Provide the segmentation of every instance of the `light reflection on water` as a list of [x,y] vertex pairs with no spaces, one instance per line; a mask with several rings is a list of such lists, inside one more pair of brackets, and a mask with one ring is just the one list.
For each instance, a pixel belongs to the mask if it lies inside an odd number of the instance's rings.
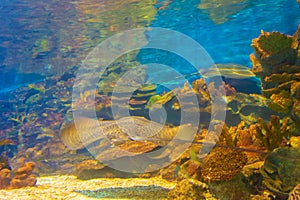
[[[58,1],[52,0],[46,2],[30,0],[21,1],[17,0],[13,1],[3,0],[0,9],[0,16],[1,31],[0,36],[1,56],[0,61],[7,68],[13,68],[25,73],[34,72],[46,74],[61,73],[71,66],[78,65],[90,50],[104,39],[117,32],[137,27],[156,26],[173,29],[184,33],[195,39],[209,52],[216,63],[234,63],[251,66],[248,56],[252,51],[250,46],[252,38],[257,37],[262,29],[269,31],[277,30],[286,33],[294,33],[300,20],[299,12],[300,8],[296,1],[277,0],[276,2],[251,0],[220,0],[206,1],[192,0],[188,1],[178,0],[169,0],[161,1],[147,0],[143,1],[137,0],[129,0],[123,1],[113,0],[79,0],[71,2],[67,0]],[[45,66],[54,66],[46,71]]]

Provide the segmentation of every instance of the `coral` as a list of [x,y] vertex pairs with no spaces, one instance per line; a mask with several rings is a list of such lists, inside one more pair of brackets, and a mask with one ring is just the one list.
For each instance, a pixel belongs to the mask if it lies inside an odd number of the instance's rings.
[[256,142],[256,132],[255,125],[250,125],[250,127],[246,127],[244,121],[242,121],[236,126],[232,126],[229,128],[224,124],[223,128],[219,125],[218,125],[214,128],[222,128],[221,134],[219,138],[218,145],[228,146],[235,147],[249,147],[253,146]]
[[241,151],[233,149],[227,148],[222,148],[218,147],[211,151],[210,153],[205,159],[204,163],[201,169],[201,173],[202,177],[201,178],[205,181],[209,182],[216,181],[220,181],[229,180],[239,173],[247,162],[247,156]]
[[291,98],[290,97],[289,92],[286,91],[286,90],[282,90],[277,94],[275,94],[275,93],[270,96],[270,99],[273,101],[269,104],[269,108],[270,107],[276,111],[279,112],[286,114],[288,114],[291,109],[293,102]]
[[10,188],[19,188],[29,186],[33,186],[36,184],[37,178],[36,180],[37,176],[34,174],[32,174],[32,172],[35,166],[35,163],[33,162],[28,162],[23,166],[14,170],[13,171],[13,177],[10,183],[9,189]]
[[271,33],[262,31],[261,34],[258,39],[254,39],[252,42],[252,46],[253,46],[256,53],[259,57],[266,57],[272,54],[275,54],[280,52],[283,50],[290,48],[292,44],[292,38],[278,32],[273,32]]
[[266,97],[270,99],[269,107],[275,111],[287,115],[299,125],[300,119],[300,107],[298,91],[299,91],[300,71],[300,25],[293,36],[284,35],[278,32],[273,32],[271,33],[262,31],[261,35],[252,41],[252,46],[254,49],[257,56],[253,55],[249,55],[253,65],[252,70],[256,75],[260,77],[262,81],[263,93]]
[[12,170],[5,168],[0,170],[0,189],[11,189],[24,187],[29,186],[33,186],[35,185],[37,180],[37,176],[34,174],[32,174],[35,164],[34,162],[28,162],[24,165],[22,166],[13,170]]
[[[199,105],[203,107],[208,105],[210,103],[211,99],[210,95],[209,94],[205,79],[203,78],[195,80],[192,84],[192,91],[196,94],[198,99]],[[188,84],[186,84],[185,87],[188,87]]]
[[0,172],[0,189],[5,189],[9,187],[11,179],[11,171],[8,169],[1,169]]
[[263,184],[270,190],[276,194],[276,196],[285,199],[287,198],[289,193],[300,181],[300,148],[291,148],[285,147],[283,148],[277,148],[267,156],[261,169],[261,173],[263,176]]
[[202,199],[206,199],[206,195],[208,195],[209,194],[208,187],[206,184],[196,180],[192,179],[184,179],[178,183],[177,184],[174,188],[175,189],[170,190],[168,194],[168,199],[172,199],[181,200],[185,199],[190,200],[197,199],[201,200]]
[[151,84],[147,84],[134,91],[130,98],[129,105],[130,106],[129,111],[131,115],[144,116],[149,118],[148,114],[150,102],[153,101],[153,98],[160,95],[157,95],[156,90],[156,85]]
[[289,125],[290,120],[289,118],[285,118],[285,120],[281,122],[279,117],[272,115],[268,124],[264,120],[260,119],[258,120],[258,124],[256,125],[256,129],[257,137],[268,151],[271,151],[276,148],[282,143],[285,138],[290,136],[293,135],[295,130]]
[[[299,200],[300,198],[300,184],[296,185],[294,189],[290,192],[288,200]],[[298,1],[300,4],[300,0]]]
[[290,142],[291,147],[298,148],[300,148],[300,136],[292,136],[290,139],[289,144]]
[[291,85],[291,94],[293,102],[294,102],[292,110],[292,119],[297,123],[295,124],[300,124],[300,81],[298,82],[296,82]]
[[257,38],[252,40],[252,46],[258,58],[259,62],[262,66],[263,70],[263,73],[269,75],[273,73],[277,73],[280,69],[279,67],[286,64],[290,64],[291,65],[296,63],[297,57],[297,52],[296,48],[292,46],[293,40],[293,36],[287,36],[278,32],[266,32],[262,31],[260,36]]

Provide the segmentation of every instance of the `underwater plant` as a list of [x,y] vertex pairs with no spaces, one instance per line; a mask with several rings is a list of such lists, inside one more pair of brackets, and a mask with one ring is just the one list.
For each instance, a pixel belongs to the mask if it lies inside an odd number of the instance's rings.
[[8,119],[17,123],[18,132],[17,130],[18,136],[18,150],[19,152],[24,150],[24,135],[25,131],[28,127],[33,126],[36,121],[38,118],[37,114],[35,113],[29,113],[27,108],[26,107],[25,111],[19,112],[19,108],[17,106],[16,109],[16,115],[13,117],[11,117]]

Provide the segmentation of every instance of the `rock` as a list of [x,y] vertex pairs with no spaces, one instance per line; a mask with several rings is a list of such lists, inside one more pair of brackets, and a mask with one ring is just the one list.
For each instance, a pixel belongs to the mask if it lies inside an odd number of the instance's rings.
[[227,200],[239,200],[241,199],[246,200],[250,200],[250,196],[252,192],[252,189],[248,182],[247,182],[245,177],[240,173],[230,180],[226,181],[219,181],[208,183],[208,186],[210,191],[212,195],[218,199]]
[[173,199],[180,200],[186,199],[187,200],[195,200],[193,199],[201,200],[201,199],[205,200],[207,196],[212,196],[209,194],[208,187],[206,184],[196,180],[192,179],[185,179],[176,184],[178,185],[176,185],[174,188],[175,189],[170,190],[168,194],[168,199],[173,200]]
[[262,190],[262,176],[260,172],[260,169],[263,165],[263,161],[261,161],[247,165],[244,167],[242,172],[245,177],[246,178],[248,183],[252,186],[253,190],[260,191]]
[[24,178],[32,172],[35,166],[35,163],[33,162],[29,162],[25,163],[25,165],[21,167],[16,169],[14,172],[14,178],[24,179],[22,178]]
[[284,148],[277,148],[271,153],[267,156],[261,169],[261,173],[263,176],[263,184],[279,198],[287,198],[292,189],[300,182],[300,148],[290,148],[286,147]]
[[11,170],[11,166],[10,168],[7,158],[3,156],[0,156],[0,170],[4,169],[8,169]]

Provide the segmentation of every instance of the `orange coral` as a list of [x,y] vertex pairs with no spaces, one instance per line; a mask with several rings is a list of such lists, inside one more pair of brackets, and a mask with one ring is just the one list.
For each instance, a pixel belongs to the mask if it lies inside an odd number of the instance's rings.
[[29,186],[33,186],[35,185],[37,180],[37,176],[34,174],[32,174],[32,172],[35,166],[35,163],[33,162],[26,162],[25,165],[12,171],[8,169],[5,168],[5,169],[0,170],[0,189],[12,189],[24,187]]
[[10,183],[9,189],[10,188],[19,188],[29,186],[33,186],[36,184],[37,178],[36,180],[37,176],[34,174],[32,174],[32,172],[35,166],[35,163],[33,162],[26,162],[25,165],[19,168],[18,168],[14,171],[14,175]]

